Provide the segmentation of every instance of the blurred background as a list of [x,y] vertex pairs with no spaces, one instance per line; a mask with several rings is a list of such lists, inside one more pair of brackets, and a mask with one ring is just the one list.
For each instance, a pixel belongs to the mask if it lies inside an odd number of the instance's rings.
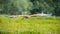
[[24,15],[37,14],[42,13],[42,12],[46,14],[51,14],[55,16],[60,16],[60,0],[0,0],[0,14],[7,15]]

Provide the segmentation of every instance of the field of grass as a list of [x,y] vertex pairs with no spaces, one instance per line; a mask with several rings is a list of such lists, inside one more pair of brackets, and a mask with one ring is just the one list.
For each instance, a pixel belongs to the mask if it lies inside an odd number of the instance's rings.
[[34,17],[28,18],[28,19],[23,17],[11,18],[6,17],[2,16],[0,16],[0,34],[60,34],[60,17],[54,17],[56,16],[50,17]]

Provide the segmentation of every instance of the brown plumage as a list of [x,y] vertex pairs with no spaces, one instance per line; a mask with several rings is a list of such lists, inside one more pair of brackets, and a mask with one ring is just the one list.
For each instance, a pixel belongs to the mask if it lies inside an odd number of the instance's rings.
[[24,18],[30,18],[32,16],[24,16]]

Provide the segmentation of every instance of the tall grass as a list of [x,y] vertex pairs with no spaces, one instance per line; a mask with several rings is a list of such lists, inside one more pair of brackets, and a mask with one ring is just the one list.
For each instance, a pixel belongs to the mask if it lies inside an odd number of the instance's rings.
[[59,20],[60,17],[34,17],[28,18],[20,17],[14,18],[10,18],[2,16],[0,16],[0,34],[59,34],[60,32],[60,18]]

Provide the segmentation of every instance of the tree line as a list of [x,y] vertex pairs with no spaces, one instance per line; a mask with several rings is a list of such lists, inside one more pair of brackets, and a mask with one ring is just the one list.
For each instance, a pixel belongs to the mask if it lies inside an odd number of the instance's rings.
[[60,1],[60,0],[0,0],[0,14],[4,14],[13,15],[23,15],[28,14],[26,15],[33,14],[37,14],[43,12],[47,14],[47,13],[51,13],[56,16],[60,16],[60,3],[59,5]]

